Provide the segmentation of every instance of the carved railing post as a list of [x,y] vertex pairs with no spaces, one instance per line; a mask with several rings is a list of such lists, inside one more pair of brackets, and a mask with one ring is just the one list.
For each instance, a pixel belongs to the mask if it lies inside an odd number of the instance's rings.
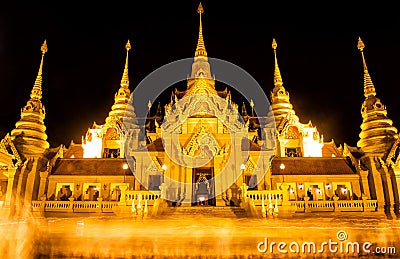
[[74,199],[75,198],[71,197],[69,199],[69,205],[68,212],[72,212],[73,214],[74,210]]
[[268,205],[268,216],[273,216],[273,209],[272,198],[272,194],[270,193],[266,194],[268,195],[269,204]]
[[100,198],[97,198],[98,203],[97,212],[102,213],[103,212],[102,208],[103,204],[102,206],[103,198],[99,197]]
[[290,201],[289,203],[289,191],[288,189],[289,187],[287,183],[282,183],[281,188],[282,186],[282,205],[284,206],[289,205],[290,207],[291,203]]
[[148,200],[146,199],[145,201],[143,214],[145,218],[147,218],[148,212],[148,203],[147,205]]
[[304,208],[306,213],[309,212],[311,212],[311,209],[309,205],[309,201],[310,197],[306,196],[304,198]]
[[369,211],[367,210],[368,204],[368,200],[367,202],[368,198],[368,197],[363,195],[362,197],[363,203],[363,212]]
[[126,203],[126,191],[128,186],[125,183],[124,185],[120,185],[121,193],[121,197],[119,203],[119,205],[126,205],[124,206],[128,205]]
[[334,212],[339,212],[340,210],[339,206],[338,203],[339,205],[338,199],[339,201],[339,197],[338,196],[334,196],[333,198],[334,204]]
[[278,197],[276,197],[275,201],[275,205],[273,213],[275,218],[276,217],[277,217],[279,212],[278,205]]
[[264,203],[264,194],[262,194],[262,208],[261,213],[262,211],[262,217],[267,217],[266,212],[265,206]]
[[40,204],[40,209],[39,207],[40,213],[40,215],[43,217],[45,217],[45,210],[46,202],[46,198],[47,197],[43,196],[39,199],[41,199]]
[[134,198],[132,199],[131,210],[132,216],[136,216],[136,210],[135,199]]

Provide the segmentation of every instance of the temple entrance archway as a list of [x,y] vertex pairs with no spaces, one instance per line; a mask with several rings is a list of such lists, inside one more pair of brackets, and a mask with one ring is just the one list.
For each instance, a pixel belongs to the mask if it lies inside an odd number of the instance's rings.
[[193,178],[192,202],[192,206],[216,206],[215,194],[214,171],[212,167],[206,168],[193,168],[193,175],[192,180]]

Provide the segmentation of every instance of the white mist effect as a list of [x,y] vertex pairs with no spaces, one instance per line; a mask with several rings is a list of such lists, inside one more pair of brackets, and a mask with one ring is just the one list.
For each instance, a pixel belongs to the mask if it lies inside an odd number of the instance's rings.
[[[270,258],[284,257],[309,258],[308,254],[279,254],[275,249],[273,254],[267,253],[262,254],[257,249],[257,244],[266,237],[272,242],[314,242],[318,244],[331,239],[338,242],[336,235],[339,230],[345,231],[348,236],[348,241],[371,242],[380,246],[396,246],[397,253],[400,253],[400,221],[371,216],[365,216],[359,213],[343,213],[334,217],[318,214],[308,215],[302,214],[290,219],[271,219],[221,218],[204,215],[197,215],[181,217],[166,217],[158,219],[149,218],[140,220],[129,217],[122,218],[112,217],[36,218],[38,219],[2,220],[0,228],[0,234],[2,238],[0,245],[0,257],[5,259],[14,258],[22,259],[35,258],[182,258],[233,258],[237,257]],[[358,255],[352,254],[344,254],[347,259]],[[335,256],[323,252],[323,256]]]
[[42,231],[40,229],[43,225],[43,219],[22,218],[15,220],[2,220],[0,224],[0,237],[1,235],[0,252],[1,258],[7,259],[10,258],[17,258],[24,259],[33,258],[33,256],[41,245],[44,240],[41,235]]

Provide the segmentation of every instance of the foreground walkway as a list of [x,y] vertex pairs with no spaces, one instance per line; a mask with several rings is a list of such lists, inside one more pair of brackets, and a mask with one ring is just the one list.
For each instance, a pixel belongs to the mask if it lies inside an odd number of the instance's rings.
[[[0,233],[3,239],[0,245],[1,258],[18,258],[22,259],[39,257],[46,258],[233,258],[304,258],[316,257],[320,258],[329,257],[356,258],[362,254],[367,258],[375,258],[377,246],[395,258],[400,257],[400,220],[387,220],[384,215],[352,213],[335,215],[326,213],[306,215],[301,214],[289,219],[265,219],[227,218],[197,216],[184,218],[144,219],[106,217],[21,219],[17,221],[1,220]],[[361,247],[369,242],[371,243],[366,253]],[[277,247],[282,241],[281,252]],[[357,244],[360,251],[356,252]]]

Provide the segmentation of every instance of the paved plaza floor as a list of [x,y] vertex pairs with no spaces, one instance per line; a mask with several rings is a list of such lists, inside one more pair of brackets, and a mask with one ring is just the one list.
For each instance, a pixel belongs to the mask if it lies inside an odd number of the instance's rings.
[[86,216],[35,218],[23,218],[11,220],[3,218],[0,227],[1,242],[0,246],[1,258],[111,258],[359,258],[383,258],[400,258],[400,219],[387,219],[383,214],[371,213],[366,214],[360,213],[311,213],[309,214],[299,214],[287,219],[276,218],[258,219],[231,219],[200,216],[181,218],[170,217],[161,219],[146,218],[142,220],[129,217]]

